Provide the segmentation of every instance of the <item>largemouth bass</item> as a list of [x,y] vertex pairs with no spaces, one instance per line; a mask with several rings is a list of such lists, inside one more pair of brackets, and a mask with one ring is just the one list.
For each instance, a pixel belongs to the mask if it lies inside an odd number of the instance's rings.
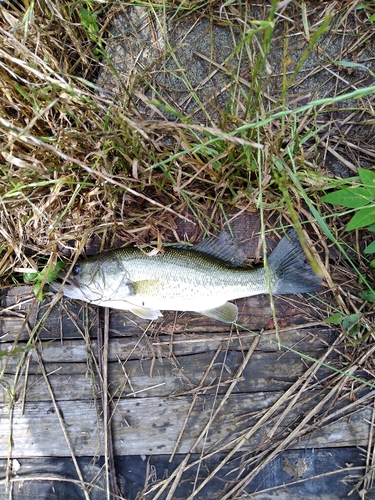
[[264,268],[250,269],[232,266],[244,260],[239,257],[238,247],[227,233],[221,233],[218,238],[210,237],[194,247],[186,249],[169,247],[154,255],[149,255],[136,248],[128,247],[105,252],[77,263],[64,284],[54,283],[53,288],[58,290],[61,286],[65,296],[97,305],[130,311],[139,317],[152,320],[162,316],[161,310],[194,311],[223,322],[231,323],[237,320],[238,310],[236,305],[227,301],[265,293],[280,294],[292,294],[314,291],[320,287],[321,281],[307,262],[294,230],[283,238],[268,258],[268,271]]

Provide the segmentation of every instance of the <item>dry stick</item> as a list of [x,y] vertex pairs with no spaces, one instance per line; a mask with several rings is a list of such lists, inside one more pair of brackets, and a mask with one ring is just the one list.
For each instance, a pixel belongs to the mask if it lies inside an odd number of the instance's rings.
[[107,408],[108,402],[105,391],[108,389],[107,384],[107,376],[106,363],[104,351],[104,343],[100,312],[100,307],[96,309],[97,316],[97,331],[98,353],[98,358],[99,380],[103,417],[104,446],[104,454],[106,483],[106,494],[107,500],[110,500],[110,492],[111,488],[110,483],[110,479],[108,455],[108,419]]
[[[258,421],[237,443],[234,447],[223,460],[201,484],[198,489],[194,492],[194,496],[206,485],[208,481],[212,479],[215,475],[230,459],[250,438],[253,435],[268,421],[272,414],[276,412],[292,395],[296,389],[308,379],[315,375],[315,373],[320,367],[319,361],[323,362],[336,345],[341,341],[341,336],[339,336],[333,344],[317,363],[313,364],[285,393]],[[188,500],[194,497],[190,496]]]
[[[101,492],[105,492],[105,489],[97,484],[93,484],[92,482],[84,482],[74,479],[52,474],[44,474],[31,474],[27,476],[22,475],[17,477],[13,477],[8,481],[12,484],[15,483],[23,483],[27,480],[28,481],[51,481],[56,482],[69,483],[81,486],[83,485],[91,490],[95,488]],[[6,479],[0,479],[0,485],[6,484]],[[115,497],[119,500],[123,500],[123,496],[119,497]],[[354,470],[354,468],[350,470]],[[102,498],[102,496],[99,497]]]
[[[230,342],[227,342],[225,350],[225,355],[216,387],[214,398],[210,414],[210,421],[213,422],[215,417],[214,412],[215,406],[218,399],[220,397],[219,392],[221,386],[232,385],[235,379],[237,381],[244,380],[243,373],[244,367],[241,372],[237,372],[238,376],[231,380],[227,381],[222,380],[223,373],[226,365],[228,353]],[[201,447],[200,457],[198,461],[198,465],[197,469],[195,473],[195,477],[193,485],[193,491],[195,491],[203,461],[205,457],[205,450],[208,438],[208,429],[204,437]],[[252,354],[258,345],[253,342],[252,347],[253,347]],[[241,349],[242,353],[244,352],[244,349]],[[232,334],[232,328],[231,331]]]
[[[191,339],[187,338],[182,340],[173,340],[173,345],[180,345],[197,344],[210,342],[235,341],[251,339],[260,335],[255,332],[245,332],[243,333],[239,333],[234,337],[224,333],[221,334],[217,333],[206,333]],[[296,325],[291,327],[279,328],[279,333],[297,331],[318,326],[322,326],[329,328],[328,324],[323,321],[315,321],[299,325]],[[265,337],[276,333],[276,329],[270,329],[262,331],[263,338],[260,340],[265,340]],[[167,341],[159,341],[153,343],[154,345],[169,346],[171,342]],[[275,350],[279,351],[276,343],[275,345]]]
[[[274,492],[275,490],[280,491],[282,487],[282,489],[284,498],[287,498],[286,488],[293,486],[302,484],[308,481],[314,481],[339,474],[347,473],[353,474],[353,472],[361,472],[366,468],[362,466],[352,467],[351,468],[348,464],[347,469],[342,468],[324,473],[299,479],[286,484],[284,482],[281,486],[279,485],[263,489],[264,490],[258,490],[254,495],[261,495],[267,493]],[[249,498],[257,498],[254,496],[249,496]],[[349,493],[348,496],[349,497],[351,493]]]
[[235,376],[222,400],[209,421],[201,432],[188,453],[185,458],[171,475],[156,495],[153,500],[157,500],[169,484],[171,480],[175,477],[174,482],[168,495],[165,500],[170,500],[173,498],[173,494],[178,485],[180,479],[184,471],[184,469],[191,455],[209,429],[211,424],[223,407],[237,383],[242,376],[243,372],[259,342],[259,337],[256,337],[253,342],[248,352],[236,373]]
[[86,500],[90,500],[89,494],[85,485],[85,483],[71,444],[62,415],[56,401],[53,390],[49,381],[48,375],[45,369],[43,361],[38,349],[35,349],[35,353],[38,359],[38,363],[39,365],[45,381],[57,416],[69,450],[80,482],[79,484],[83,490]]
[[[315,425],[310,426],[304,431],[303,427],[310,418],[316,414],[317,410],[321,408],[328,399],[336,392],[341,390],[341,386],[346,382],[345,376],[349,374],[350,376],[358,367],[357,363],[349,368],[346,372],[341,374],[337,379],[338,380],[343,379],[339,385],[336,384],[330,392],[318,406],[317,408],[310,411],[309,413],[297,428],[282,442],[278,446],[271,455],[262,464],[262,468],[274,458],[278,453],[282,452],[285,447],[289,445],[290,441],[294,439],[294,437],[298,437],[304,434],[310,430],[315,428]],[[260,470],[254,471],[244,478],[240,483],[244,486],[239,485],[237,489],[237,484],[222,500],[230,497],[230,495],[234,493],[234,491],[241,487],[245,487]],[[331,419],[338,413],[342,413],[343,409],[333,415],[324,418],[322,421]],[[356,403],[358,403],[370,396],[368,395],[364,398],[363,398]],[[302,433],[298,435],[299,430]],[[373,396],[371,392],[370,397]],[[353,404],[349,406],[354,406],[354,402]],[[312,373],[309,378],[313,375]]]
[[26,361],[25,373],[24,378],[24,385],[22,393],[21,404],[21,413],[22,417],[24,415],[24,411],[26,399],[27,389],[28,376],[31,358],[30,354],[29,356],[28,354]]
[[[292,409],[296,402],[299,400],[309,381],[316,373],[320,367],[318,361],[311,366],[311,372],[308,377],[304,379],[304,383],[303,384],[293,397],[275,423],[273,427],[267,434],[268,437],[271,438],[277,430],[281,423],[287,416]],[[350,368],[355,370],[357,366],[356,364],[355,366]],[[337,385],[336,388],[339,392],[340,389]],[[345,382],[345,379],[342,381]]]
[[374,475],[374,461],[375,463],[374,453],[373,432],[375,421],[375,402],[374,402],[371,421],[370,425],[370,429],[368,443],[368,447],[366,459],[366,471],[364,479],[364,487],[367,493],[373,487]]
[[372,417],[369,435],[368,450],[366,460],[366,465],[365,486],[366,490],[372,489],[374,480],[374,476],[375,454],[375,448],[374,450],[375,445],[373,441],[373,430],[375,426],[375,400],[374,405],[372,413]]
[[114,497],[121,497],[121,492],[118,485],[117,480],[114,457],[114,451],[110,409],[108,398],[108,349],[109,327],[109,309],[105,307],[104,328],[104,336],[100,321],[100,307],[97,310],[97,326],[98,348],[99,381],[100,385],[103,414],[104,444],[105,463],[107,492],[107,499],[109,500]]
[[[194,407],[197,398],[200,393],[198,390],[194,395],[193,400],[191,404],[182,427],[169,461],[171,462],[177,449],[179,443],[181,439],[189,418]],[[168,496],[166,500],[173,497],[175,491],[180,481],[182,475],[185,469],[185,465],[187,464],[189,459],[191,455],[191,452],[189,452],[181,463],[179,467],[180,469],[170,490]],[[221,347],[220,345],[214,356],[201,381],[200,385],[202,385],[209,373],[211,368],[217,357],[221,351]]]
[[[26,315],[20,328],[18,333],[14,339],[12,349],[15,349],[18,343],[21,338],[23,332],[32,314],[34,305],[37,304],[37,300],[35,296],[33,299],[33,303]],[[8,364],[9,358],[8,356],[4,358],[3,357],[2,369],[0,373],[0,377],[1,379],[6,371]],[[35,332],[33,329],[32,336],[33,334],[34,336]],[[50,308],[48,314],[51,311]]]
[[106,429],[108,449],[108,454],[110,473],[110,481],[112,493],[117,496],[121,496],[121,491],[118,485],[115,464],[115,458],[111,417],[110,410],[108,388],[108,362],[109,340],[109,308],[105,308],[104,335],[103,357],[105,374],[105,392],[103,391],[105,398],[107,407],[106,416]]

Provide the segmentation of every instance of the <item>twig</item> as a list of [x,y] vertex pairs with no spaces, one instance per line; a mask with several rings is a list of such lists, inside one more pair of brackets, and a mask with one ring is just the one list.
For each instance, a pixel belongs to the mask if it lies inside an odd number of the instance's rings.
[[107,490],[107,500],[117,497],[121,497],[121,492],[117,482],[117,478],[115,466],[113,439],[111,420],[110,408],[108,396],[108,350],[109,328],[109,308],[104,308],[104,332],[100,320],[100,308],[97,309],[97,327],[99,380],[103,412],[104,442],[105,463]]
[[43,361],[37,348],[35,351],[36,357],[37,355],[39,365],[45,381],[58,419],[63,433],[73,461],[78,477],[80,481],[79,485],[80,485],[83,491],[86,500],[90,500],[89,493],[84,481],[83,477],[72,446],[67,432],[64,420],[56,401],[53,390],[50,383],[47,372],[46,372]]

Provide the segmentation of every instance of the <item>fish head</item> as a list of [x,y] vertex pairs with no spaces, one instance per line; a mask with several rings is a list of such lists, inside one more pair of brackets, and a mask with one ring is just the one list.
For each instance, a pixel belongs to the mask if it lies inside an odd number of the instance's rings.
[[62,285],[58,283],[52,283],[52,288],[56,290],[62,289],[64,296],[74,299],[81,300],[98,305],[120,297],[124,298],[134,293],[134,288],[128,277],[128,274],[121,261],[115,258],[106,259],[101,256],[87,259],[76,263],[72,269],[69,275],[59,274],[59,278],[65,282]]

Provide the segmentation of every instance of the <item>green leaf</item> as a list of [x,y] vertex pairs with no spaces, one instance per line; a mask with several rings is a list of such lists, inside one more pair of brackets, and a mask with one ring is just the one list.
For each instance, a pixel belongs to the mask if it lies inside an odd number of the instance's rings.
[[[57,262],[55,266],[51,269],[47,277],[46,282],[46,283],[50,283],[58,278],[58,272],[65,268],[66,264],[66,262],[60,261],[61,262]],[[44,275],[46,270],[44,270],[40,273]]]
[[67,262],[65,261],[60,261],[56,263],[55,268],[56,272],[58,272],[62,270],[66,267]]
[[91,35],[98,33],[100,28],[99,27],[96,20],[98,15],[99,14],[90,12],[89,10],[85,8],[81,8],[79,11],[82,23],[83,26],[88,30]]
[[87,27],[88,23],[89,23],[89,19],[90,15],[88,10],[85,8],[80,8],[79,11],[82,22],[85,27]]
[[358,168],[358,173],[362,183],[364,187],[370,191],[373,197],[375,197],[375,172],[372,170],[360,168]]
[[322,200],[329,203],[339,205],[350,208],[360,208],[365,206],[372,201],[374,197],[369,189],[358,186],[342,189],[328,194],[322,197]]
[[368,226],[375,223],[375,205],[370,207],[364,208],[360,210],[353,216],[346,229],[348,231]]
[[360,324],[356,322],[358,322],[360,317],[359,314],[352,314],[346,317],[345,317],[343,321],[342,322],[342,326],[344,330],[354,336],[358,334],[360,330]]
[[365,255],[366,254],[375,253],[375,241],[374,241],[368,245],[364,250]]
[[366,301],[371,302],[375,302],[375,291],[373,290],[368,290],[360,292],[359,291],[359,296]]
[[31,273],[24,273],[23,276],[24,283],[28,283],[36,281],[38,278],[39,273],[35,272]]
[[341,324],[342,321],[344,317],[341,313],[335,313],[324,320],[325,323],[332,324]]
[[[38,272],[24,273],[23,277],[24,283],[30,283],[30,282],[34,283],[33,290],[34,293],[40,301],[43,299],[43,290],[41,286],[47,271],[47,267]],[[58,272],[65,268],[66,264],[66,261],[59,261],[50,269],[46,279],[44,283],[50,283],[58,278]]]
[[39,301],[42,301],[43,299],[43,291],[41,287],[41,282],[39,281],[34,285],[33,290],[33,292]]
[[357,67],[369,72],[373,77],[374,73],[366,66],[360,63],[351,62],[349,61],[342,60],[340,61],[332,61],[332,63],[337,65],[339,66],[353,68],[353,67]]

